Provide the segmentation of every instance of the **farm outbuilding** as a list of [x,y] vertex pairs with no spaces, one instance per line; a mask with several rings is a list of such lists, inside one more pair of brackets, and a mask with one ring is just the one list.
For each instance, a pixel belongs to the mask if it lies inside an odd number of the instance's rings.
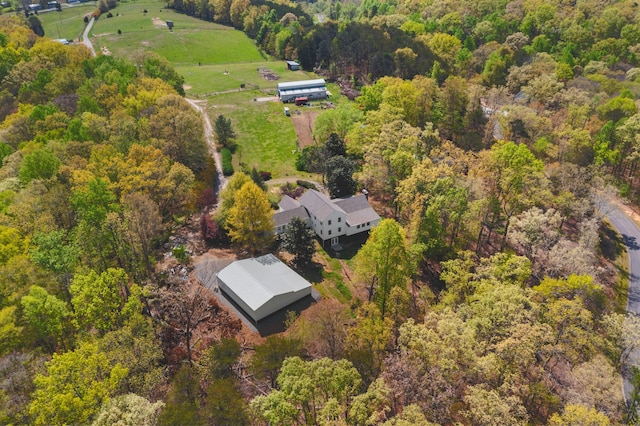
[[287,65],[288,70],[295,71],[299,70],[300,68],[300,64],[294,61],[284,61],[288,64]]
[[294,102],[296,98],[306,97],[309,100],[320,100],[328,98],[328,92],[326,87],[326,83],[324,79],[315,79],[313,80],[308,80],[293,82],[288,82],[278,83],[277,88],[279,98],[283,103]]
[[278,259],[272,254],[268,254],[261,257],[239,260],[232,263],[220,271],[217,276],[219,286],[223,293],[237,305],[256,323],[262,319],[274,313],[311,294],[312,287],[310,283]]

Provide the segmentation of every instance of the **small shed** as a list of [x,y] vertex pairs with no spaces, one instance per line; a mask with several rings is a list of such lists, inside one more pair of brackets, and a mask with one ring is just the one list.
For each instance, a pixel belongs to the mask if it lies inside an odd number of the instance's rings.
[[290,61],[288,60],[286,61],[288,70],[295,71],[299,70],[300,68],[300,64],[294,61]]
[[268,254],[261,257],[239,260],[232,263],[220,271],[217,276],[219,286],[223,293],[234,302],[256,323],[262,319],[274,313],[311,294],[312,287],[310,283],[278,259],[272,254]]

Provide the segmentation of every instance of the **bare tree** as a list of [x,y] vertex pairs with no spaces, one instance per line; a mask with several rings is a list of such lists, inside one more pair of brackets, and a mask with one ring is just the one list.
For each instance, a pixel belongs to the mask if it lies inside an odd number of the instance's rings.
[[176,363],[185,359],[190,363],[199,356],[200,348],[207,348],[211,342],[219,341],[223,338],[234,336],[241,328],[240,321],[231,317],[226,311],[222,309],[211,293],[205,288],[192,280],[180,285],[159,289],[156,294],[156,298],[151,302],[152,314],[162,325],[161,337],[164,351],[170,363]]

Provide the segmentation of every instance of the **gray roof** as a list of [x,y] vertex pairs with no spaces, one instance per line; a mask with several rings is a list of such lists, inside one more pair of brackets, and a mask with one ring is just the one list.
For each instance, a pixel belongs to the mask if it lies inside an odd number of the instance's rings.
[[364,195],[360,195],[352,197],[332,200],[334,203],[347,213],[347,223],[351,226],[374,221],[380,219],[380,217],[370,205],[367,199]]
[[280,210],[282,211],[294,209],[300,207],[300,203],[298,201],[287,195],[284,195],[280,202],[279,203]]
[[310,283],[278,259],[272,253],[260,257],[235,261],[218,273],[218,278],[223,282],[254,311],[258,309],[276,296],[300,291],[311,287]]
[[326,83],[324,79],[316,79],[312,80],[308,80],[292,82],[286,82],[278,83],[277,86],[278,91],[299,89],[310,88],[325,87]]
[[309,219],[309,215],[306,209],[302,206],[298,205],[298,207],[291,209],[280,211],[273,214],[273,220],[276,227],[286,225],[295,217],[297,217],[305,221]]
[[334,210],[342,210],[338,207],[337,209],[335,204],[325,195],[315,190],[309,190],[304,193],[300,199],[300,204],[304,206],[308,210],[310,214],[315,215],[318,220],[322,221],[328,217]]

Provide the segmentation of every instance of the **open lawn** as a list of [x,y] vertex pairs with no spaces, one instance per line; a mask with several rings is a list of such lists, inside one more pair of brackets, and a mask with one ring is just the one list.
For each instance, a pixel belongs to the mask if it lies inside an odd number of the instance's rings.
[[208,98],[209,106],[209,112],[212,122],[221,114],[230,119],[237,136],[236,141],[239,147],[233,157],[235,170],[240,170],[241,164],[250,169],[255,166],[259,170],[272,172],[274,179],[302,174],[295,170],[295,158],[297,149],[295,132],[288,118],[283,114],[281,102],[258,102],[253,100],[263,94],[257,91],[227,93]]
[[85,27],[83,17],[96,9],[96,2],[88,2],[70,6],[64,5],[61,11],[39,12],[38,17],[42,24],[46,37],[57,39],[65,39],[78,41]]
[[[131,57],[137,50],[147,50],[156,52],[165,57],[176,67],[201,64],[219,64],[241,62],[262,61],[264,59],[253,42],[241,32],[232,28],[204,21],[164,8],[164,3],[154,0],[119,3],[118,7],[112,10],[113,18],[107,18],[105,14],[95,23],[92,32],[92,40],[98,48],[107,47],[114,55]],[[167,20],[173,21],[175,26],[171,32],[166,25]]]
[[[191,86],[186,90],[187,96],[206,97],[219,92],[238,89],[243,83],[247,89],[260,89],[267,93],[275,94],[277,83],[284,81],[297,81],[312,78],[302,71],[289,72],[284,61],[266,61],[243,63],[231,63],[219,65],[185,66],[176,66],[177,71],[184,76],[186,85]],[[276,76],[278,80],[266,80],[258,70],[261,68],[267,69]]]

